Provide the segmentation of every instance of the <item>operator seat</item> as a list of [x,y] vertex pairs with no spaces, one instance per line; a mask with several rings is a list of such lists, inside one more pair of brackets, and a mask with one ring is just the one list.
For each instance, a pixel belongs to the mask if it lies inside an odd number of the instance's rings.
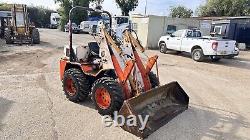
[[95,56],[99,56],[99,50],[100,50],[99,46],[97,42],[92,42],[88,43],[88,44],[90,51],[90,55]]

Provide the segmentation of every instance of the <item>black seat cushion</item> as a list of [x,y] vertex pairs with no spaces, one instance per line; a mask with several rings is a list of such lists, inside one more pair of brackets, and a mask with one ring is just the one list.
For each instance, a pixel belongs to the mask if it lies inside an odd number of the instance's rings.
[[99,55],[99,48],[100,50],[98,43],[96,42],[92,42],[88,43],[88,44],[90,51],[90,53],[93,55]]

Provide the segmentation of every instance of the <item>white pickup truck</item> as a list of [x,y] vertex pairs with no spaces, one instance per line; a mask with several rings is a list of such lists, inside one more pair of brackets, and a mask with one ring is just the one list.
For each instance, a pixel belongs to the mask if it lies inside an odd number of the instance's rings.
[[186,52],[191,53],[193,60],[198,61],[198,62],[203,61],[206,56],[210,57],[213,61],[219,61],[221,58],[226,57],[233,57],[239,54],[239,51],[237,47],[236,49],[236,41],[216,38],[210,37],[203,37],[201,36],[201,32],[198,30],[193,30],[185,29],[183,30],[179,30],[170,35],[162,36],[159,41],[158,43],[160,51],[160,52],[165,53],[169,50],[174,50],[178,52]]

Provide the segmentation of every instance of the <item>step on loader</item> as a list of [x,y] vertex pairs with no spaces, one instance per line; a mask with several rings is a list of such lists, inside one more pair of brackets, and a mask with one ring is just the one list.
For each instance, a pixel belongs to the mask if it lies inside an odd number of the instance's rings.
[[[179,82],[172,82],[166,85],[160,86],[157,62],[158,56],[149,57],[145,64],[144,61],[141,57],[140,53],[144,53],[144,49],[139,42],[137,37],[134,37],[133,31],[129,29],[124,31],[122,41],[117,41],[112,33],[112,19],[110,13],[106,11],[92,9],[84,7],[76,6],[71,9],[69,15],[69,33],[70,41],[68,46],[65,46],[64,50],[65,56],[60,61],[60,78],[63,84],[63,89],[67,98],[71,101],[76,102],[83,101],[89,96],[91,96],[93,102],[100,115],[113,115],[115,111],[117,111],[126,118],[131,115],[146,117],[149,118],[144,130],[139,129],[141,125],[137,120],[137,125],[132,127],[125,124],[122,128],[127,131],[141,138],[145,138],[179,114],[187,109],[188,109],[189,97],[178,83]],[[87,46],[76,46],[72,45],[72,29],[71,12],[77,9],[86,10],[92,12],[97,12],[109,15],[109,28],[103,27],[99,36],[95,36],[96,42],[89,42]],[[156,67],[156,74],[153,73],[152,68]]]

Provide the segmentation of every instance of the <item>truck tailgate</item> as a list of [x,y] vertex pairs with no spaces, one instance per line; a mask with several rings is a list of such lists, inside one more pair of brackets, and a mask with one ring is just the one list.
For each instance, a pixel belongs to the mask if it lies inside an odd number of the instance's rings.
[[217,55],[229,55],[234,53],[236,45],[236,41],[232,40],[217,40],[218,44],[217,51]]

